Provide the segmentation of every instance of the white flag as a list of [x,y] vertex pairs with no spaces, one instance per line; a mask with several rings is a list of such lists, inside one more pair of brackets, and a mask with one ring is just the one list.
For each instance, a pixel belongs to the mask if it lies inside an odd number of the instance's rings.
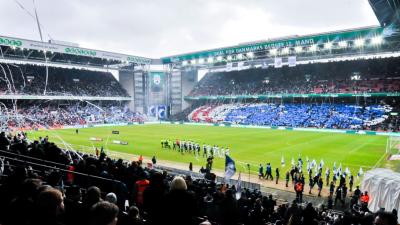
[[239,173],[238,179],[236,185],[236,198],[238,201],[241,197],[242,191],[242,184],[241,177],[241,173]]
[[323,168],[324,164],[324,160],[322,158],[320,161],[319,167],[320,169]]
[[359,172],[357,174],[357,178],[358,178],[363,175],[363,171],[362,167],[360,167]]

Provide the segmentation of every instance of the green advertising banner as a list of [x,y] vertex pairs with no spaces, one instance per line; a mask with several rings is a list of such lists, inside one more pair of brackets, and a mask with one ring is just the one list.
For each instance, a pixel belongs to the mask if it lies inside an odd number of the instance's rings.
[[369,27],[331,32],[286,38],[272,40],[268,40],[264,42],[259,42],[252,44],[247,44],[227,47],[184,54],[162,58],[163,64],[173,63],[202,58],[222,56],[252,52],[289,47],[290,48],[298,46],[307,46],[324,44],[328,42],[337,43],[341,41],[352,41],[363,38],[364,39],[370,39],[380,35],[384,38],[389,37],[398,31],[392,26],[388,26],[384,28],[377,26],[373,27]]

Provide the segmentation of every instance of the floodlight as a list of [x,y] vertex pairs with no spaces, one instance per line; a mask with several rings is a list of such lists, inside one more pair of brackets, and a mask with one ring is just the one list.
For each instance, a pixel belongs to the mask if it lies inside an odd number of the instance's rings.
[[243,54],[239,54],[235,57],[240,60],[243,59]]
[[377,36],[375,38],[374,36],[371,40],[371,43],[377,45],[381,44],[383,41],[383,40],[382,36]]
[[296,52],[301,52],[303,50],[301,46],[296,46],[295,49]]
[[288,54],[289,52],[289,48],[287,47],[285,48],[283,48],[282,51],[283,54]]
[[327,49],[331,49],[332,47],[332,42],[328,42],[324,44],[324,48]]
[[338,44],[339,46],[345,48],[343,47],[347,47],[347,41],[343,40],[344,41],[340,41]]
[[268,52],[270,52],[270,54],[275,55],[277,54],[277,49],[272,49]]
[[204,58],[200,58],[198,61],[199,64],[203,64],[204,62]]
[[249,52],[246,54],[248,58],[253,58],[254,57],[254,53],[253,52]]
[[222,61],[223,57],[222,56],[218,56],[217,59],[217,61]]
[[310,51],[316,51],[317,49],[317,45],[313,44],[315,45],[311,45],[309,48]]
[[213,63],[214,60],[213,57],[209,57],[207,60],[208,63]]
[[192,60],[191,61],[190,63],[193,65],[196,64],[196,60],[194,59]]
[[185,66],[189,63],[186,61],[182,61],[182,65]]
[[228,55],[227,58],[228,61],[231,61],[232,60],[232,56],[230,55]]
[[360,47],[364,45],[364,39],[356,39],[354,42],[355,46],[356,46]]

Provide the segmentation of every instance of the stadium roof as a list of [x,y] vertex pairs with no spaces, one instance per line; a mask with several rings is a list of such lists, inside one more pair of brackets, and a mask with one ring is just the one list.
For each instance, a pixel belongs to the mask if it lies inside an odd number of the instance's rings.
[[400,4],[399,0],[369,0],[369,2],[380,24],[384,27],[391,24],[395,24],[399,25],[400,23]]
[[396,27],[392,26],[383,27],[377,26],[365,27],[348,30],[344,30],[300,36],[292,36],[250,43],[246,43],[233,46],[226,47],[171,56],[162,58],[162,62],[165,64],[173,63],[180,64],[201,64],[207,63],[207,60],[211,60],[211,64],[217,61],[229,61],[240,60],[246,58],[250,58],[260,54],[265,57],[269,55],[274,57],[278,54],[283,55],[296,55],[295,53],[303,52],[308,50],[314,51],[318,48],[324,48],[326,44],[330,45],[329,49],[334,48],[340,49],[341,48],[346,50],[350,46],[358,45],[358,41],[372,42],[372,45],[376,40],[380,39],[380,41],[394,37],[399,31]]
[[[77,63],[79,64],[83,62],[86,64],[90,64],[99,66],[110,65],[126,65],[130,64],[141,65],[147,65],[152,63],[153,59],[137,56],[123,54],[84,48],[74,45],[68,45],[57,43],[52,43],[36,41],[12,37],[0,36],[0,46],[3,46],[1,54],[6,58],[9,58],[31,60],[45,61],[45,59],[52,62]],[[63,55],[63,58],[58,56]]]

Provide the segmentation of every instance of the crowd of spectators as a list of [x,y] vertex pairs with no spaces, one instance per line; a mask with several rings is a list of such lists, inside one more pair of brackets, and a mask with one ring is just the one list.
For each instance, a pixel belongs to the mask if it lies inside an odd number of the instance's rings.
[[[291,103],[281,104],[265,103],[243,104],[236,103],[236,104],[205,105],[197,108],[191,112],[188,116],[189,121],[215,123],[219,123],[226,122],[234,124],[251,125],[283,126],[292,127],[308,127],[338,129],[352,129],[375,130],[399,129],[394,124],[386,123],[393,108],[388,105],[378,105],[360,106],[348,104],[299,104]],[[397,122],[396,120],[390,121]]]
[[68,104],[53,104],[42,102],[39,104],[18,105],[15,110],[11,104],[8,108],[4,107],[0,107],[0,125],[4,128],[8,128],[12,130],[17,129],[28,129],[51,128],[60,128],[66,126],[73,126],[95,124],[110,124],[136,122],[143,122],[147,120],[146,115],[137,112],[133,112],[123,105],[108,103],[101,107],[94,104],[89,104],[85,102],[81,102]]
[[[244,189],[238,193],[235,186],[218,184],[211,180],[193,179],[189,176],[184,178],[144,167],[141,161],[126,162],[109,158],[103,151],[97,156],[62,150],[45,138],[29,143],[25,133],[21,133],[14,137],[7,138],[6,134],[0,133],[0,149],[5,150],[1,159],[0,185],[0,225],[51,225],[55,224],[76,225],[84,224],[99,225],[175,224],[179,225],[208,224],[234,225],[238,224],[261,225],[270,224],[279,225],[283,224],[298,225],[328,224],[347,225],[353,224],[370,225],[374,224],[385,225],[397,224],[397,211],[372,213],[365,207],[355,207],[356,203],[344,213],[337,213],[324,206],[314,207],[311,203],[301,204],[298,199],[290,204],[278,204],[272,196],[263,196],[260,191]],[[37,164],[30,165],[25,158],[23,162],[14,161],[15,157],[7,158],[7,154],[18,154],[45,160],[46,163],[54,162],[58,165],[43,169]]]
[[289,67],[277,68],[271,67],[264,69],[252,69],[248,70],[214,73],[208,73],[199,82],[188,96],[240,95],[271,94],[291,94],[295,93],[306,94],[315,93],[319,94],[324,93],[360,93],[383,92],[400,92],[399,57],[394,58],[380,58],[364,60],[345,61],[324,63],[314,63],[299,65],[295,67]]
[[[46,90],[46,95],[59,95],[84,96],[107,97],[126,97],[130,96],[110,72],[105,72],[71,68],[48,67],[48,78]],[[10,64],[0,63],[0,94],[43,95],[46,83],[46,70],[45,66],[34,65],[30,64]]]

